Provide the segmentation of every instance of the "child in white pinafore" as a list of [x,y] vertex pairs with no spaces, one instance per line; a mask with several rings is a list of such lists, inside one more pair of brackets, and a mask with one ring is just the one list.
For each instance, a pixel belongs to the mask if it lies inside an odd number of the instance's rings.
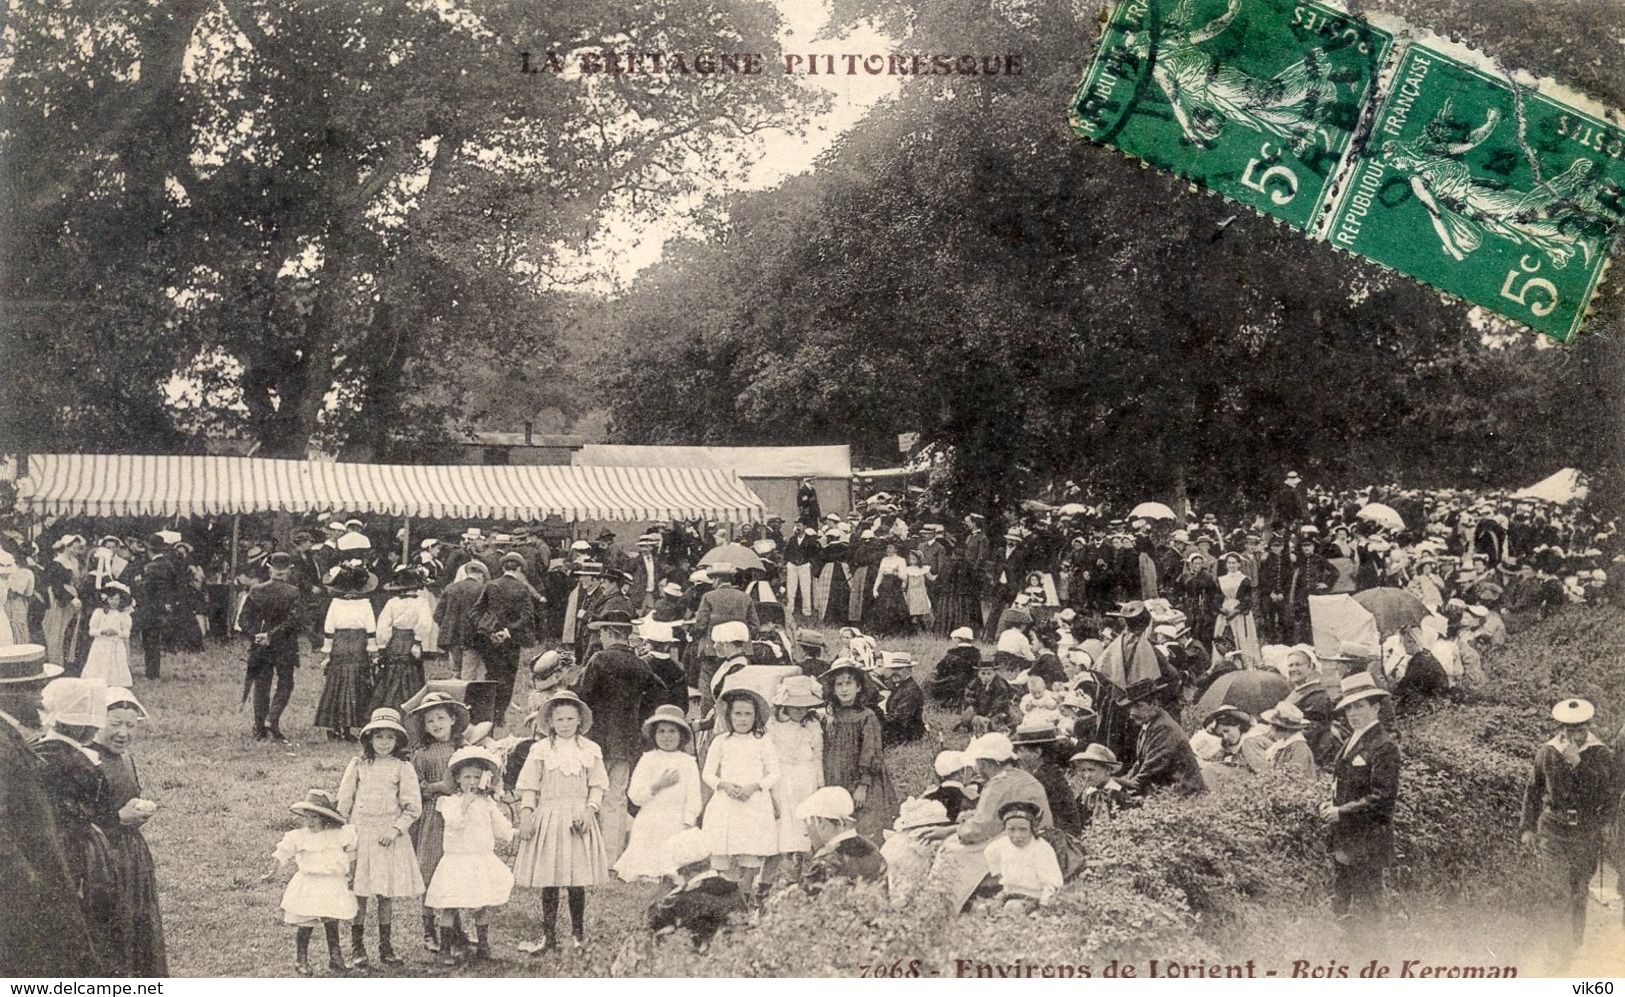
[[452,967],[461,961],[456,949],[454,920],[457,910],[467,910],[478,937],[472,959],[479,961],[490,959],[489,918],[492,910],[508,903],[515,877],[495,853],[496,842],[511,842],[515,832],[504,811],[492,797],[501,784],[501,767],[496,757],[481,747],[469,746],[456,751],[447,766],[447,779],[458,787],[456,795],[438,797],[435,808],[444,821],[443,852],[425,896],[425,907],[435,910],[442,952],[439,963]]
[[128,688],[134,683],[128,665],[128,644],[132,626],[130,607],[130,590],[120,582],[108,581],[103,584],[101,591],[103,605],[92,613],[88,631],[92,639],[81,677],[102,679],[109,688]]
[[514,786],[521,796],[520,846],[515,863],[515,885],[542,889],[543,939],[518,945],[525,954],[541,954],[557,947],[555,930],[560,888],[567,890],[575,948],[584,946],[585,888],[609,881],[608,861],[597,815],[610,782],[599,745],[582,736],[591,729],[592,715],[589,708],[574,692],[559,690],[542,703],[536,715],[538,732],[547,734],[534,742]]
[[424,883],[408,831],[421,815],[421,788],[416,772],[407,758],[407,738],[398,710],[380,707],[360,732],[363,756],[352,760],[341,779],[338,810],[357,830],[357,853],[351,888],[357,898],[359,914],[351,926],[352,963],[359,968],[369,964],[364,944],[364,927],[369,897],[376,898],[380,961],[389,965],[404,962],[392,949],[392,899],[423,895]]
[[689,752],[695,739],[681,707],[663,704],[642,725],[645,738],[654,746],[642,755],[630,777],[628,799],[639,808],[632,824],[627,847],[612,869],[622,881],[631,882],[641,879],[659,880],[670,874],[668,851],[669,841],[674,835],[697,824],[701,809],[701,788],[697,761]]
[[703,824],[712,841],[713,867],[739,882],[742,893],[751,895],[765,859],[778,853],[778,820],[771,793],[781,776],[777,753],[765,736],[767,702],[752,690],[737,688],[724,692],[717,701],[716,716],[727,729],[711,741],[702,778],[714,792],[705,812]]
[[797,806],[823,785],[823,728],[815,709],[823,705],[822,690],[817,680],[809,676],[790,676],[782,680],[774,696],[775,716],[768,726],[767,737],[775,749],[781,773],[780,780],[772,791],[778,814],[778,880],[793,881],[799,878],[801,861],[811,849],[805,823],[794,816]]
[[313,788],[304,799],[291,805],[289,809],[300,816],[302,826],[286,833],[275,848],[275,865],[261,877],[261,882],[269,880],[291,859],[298,869],[286,888],[281,901],[285,922],[296,926],[296,968],[300,975],[312,975],[307,953],[315,924],[323,924],[330,957],[329,968],[339,973],[348,971],[340,947],[338,920],[348,921],[356,914],[357,904],[348,882],[350,866],[356,843],[356,828],[345,824],[330,793]]

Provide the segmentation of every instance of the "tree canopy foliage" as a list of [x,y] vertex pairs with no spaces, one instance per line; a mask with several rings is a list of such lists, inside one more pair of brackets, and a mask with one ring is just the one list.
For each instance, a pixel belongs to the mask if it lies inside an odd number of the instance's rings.
[[[0,243],[4,362],[30,377],[3,379],[4,434],[15,449],[130,449],[187,446],[187,429],[255,439],[266,455],[303,456],[310,445],[385,455],[410,451],[411,438],[438,431],[467,391],[463,372],[524,365],[543,371],[560,360],[556,332],[565,320],[553,265],[558,246],[581,242],[604,211],[647,212],[736,172],[736,157],[719,153],[731,139],[781,121],[797,99],[788,80],[723,74],[650,84],[579,73],[572,53],[598,49],[775,52],[778,11],[764,0],[701,0],[665,6],[629,0],[460,4],[413,0],[172,0],[149,4],[37,3],[11,5],[0,55]],[[524,52],[559,52],[558,72],[520,73]]]
[[[1606,292],[1602,312],[1571,349],[1537,349],[1528,335],[1484,337],[1464,308],[1413,282],[1321,245],[1070,134],[1063,111],[1087,60],[1092,10],[1058,0],[913,4],[868,0],[837,6],[842,17],[875,19],[900,40],[900,50],[1005,52],[1020,40],[1022,77],[908,79],[898,99],[874,111],[808,174],[732,202],[727,238],[675,248],[616,309],[606,355],[614,431],[633,442],[849,442],[872,464],[896,463],[899,432],[950,445],[956,460],[943,485],[960,508],[996,508],[1064,478],[1086,483],[1100,497],[1189,496],[1212,507],[1263,494],[1289,465],[1324,483],[1525,484],[1566,463],[1606,475],[1619,466],[1618,400],[1624,379],[1618,286]],[[1574,8],[1535,20],[1552,37],[1592,16]],[[1625,96],[1625,68],[1587,77],[1605,97]],[[1529,21],[1508,6],[1499,32],[1523,31]]]

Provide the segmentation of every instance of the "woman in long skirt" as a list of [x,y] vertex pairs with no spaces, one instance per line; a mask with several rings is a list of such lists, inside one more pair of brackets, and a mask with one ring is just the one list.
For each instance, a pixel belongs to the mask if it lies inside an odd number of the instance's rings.
[[333,598],[329,606],[324,627],[325,682],[318,704],[314,726],[328,730],[329,739],[356,740],[354,731],[365,725],[370,715],[372,657],[377,651],[375,616],[366,596],[377,586],[377,578],[357,559],[337,565],[329,574],[327,586]]
[[432,626],[432,617],[420,597],[423,581],[419,568],[404,567],[397,570],[393,579],[385,588],[396,593],[384,606],[378,615],[376,626],[376,639],[380,648],[378,672],[374,679],[369,711],[384,707],[398,708],[424,687],[424,678],[422,638]]
[[880,636],[906,634],[909,630],[909,611],[906,603],[904,574],[908,563],[899,555],[897,545],[888,543],[885,548],[886,553],[877,566],[870,591],[874,601],[866,614],[866,627],[870,633]]
[[108,696],[106,725],[99,731],[92,746],[101,757],[100,766],[110,795],[103,810],[102,828],[111,848],[117,888],[111,919],[117,939],[109,954],[122,964],[108,967],[110,975],[137,977],[168,977],[166,948],[153,859],[140,828],[156,811],[156,805],[142,798],[138,773],[129,749],[141,725],[149,718],[147,712],[128,690],[111,689]]
[[1225,573],[1217,581],[1222,600],[1214,627],[1215,646],[1220,637],[1228,635],[1235,648],[1247,653],[1249,662],[1255,666],[1262,661],[1260,647],[1253,611],[1253,585],[1243,570],[1241,557],[1232,551],[1224,556]]

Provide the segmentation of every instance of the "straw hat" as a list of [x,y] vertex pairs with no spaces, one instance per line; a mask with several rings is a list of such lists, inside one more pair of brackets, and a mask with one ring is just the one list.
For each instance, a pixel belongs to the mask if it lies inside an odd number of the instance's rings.
[[447,780],[454,782],[459,768],[471,765],[475,765],[485,768],[493,774],[501,776],[501,765],[497,757],[484,748],[474,745],[469,745],[455,751],[447,764],[446,775]]
[[1378,687],[1370,674],[1362,671],[1342,679],[1340,687],[1340,696],[1333,710],[1341,712],[1354,703],[1367,699],[1389,697],[1390,693]]
[[1307,729],[1310,725],[1297,705],[1283,700],[1274,708],[1264,711],[1260,718],[1264,723],[1272,727],[1288,730],[1300,730]]
[[782,679],[774,694],[773,705],[777,707],[814,708],[824,704],[822,689],[817,679],[809,676],[791,675]]
[[593,717],[591,709],[575,692],[566,689],[553,692],[538,708],[535,717],[536,728],[551,733],[551,712],[557,704],[567,704],[575,706],[581,714],[581,724],[577,734],[585,735],[591,730]]
[[388,730],[396,732],[404,738],[407,732],[401,722],[401,715],[398,710],[388,707],[382,707],[373,711],[368,723],[360,729],[359,736],[364,739],[372,732],[376,730]]
[[1110,770],[1114,771],[1120,767],[1120,762],[1115,753],[1105,746],[1097,743],[1091,743],[1082,751],[1071,756],[1069,760],[1070,764],[1085,763],[1094,763],[1108,766]]
[[902,803],[897,817],[891,830],[898,832],[904,832],[919,828],[946,825],[950,823],[945,806],[940,801],[920,798],[909,798]]
[[1583,724],[1589,722],[1593,717],[1595,712],[1593,704],[1586,700],[1577,698],[1561,701],[1554,706],[1551,713],[1552,718],[1559,723],[1569,725]]
[[656,725],[662,723],[672,724],[679,729],[681,736],[679,748],[691,744],[693,740],[693,731],[683,710],[675,705],[667,704],[659,706],[654,713],[642,722],[641,727],[644,736],[652,742]]
[[432,691],[425,694],[415,706],[410,706],[408,712],[420,720],[428,711],[438,708],[447,710],[453,715],[454,721],[459,715],[464,723],[468,722],[470,714],[467,706],[450,693],[442,691]]
[[46,663],[46,647],[29,643],[0,647],[0,684],[50,681],[62,675],[64,670],[60,665]]
[[344,819],[336,810],[336,801],[331,793],[320,789],[311,789],[303,800],[293,803],[289,808],[291,812],[321,816],[340,824],[344,824]]

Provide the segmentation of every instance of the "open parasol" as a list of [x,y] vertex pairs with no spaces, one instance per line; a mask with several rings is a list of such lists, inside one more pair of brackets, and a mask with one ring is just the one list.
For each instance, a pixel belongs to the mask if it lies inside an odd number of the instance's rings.
[[1397,532],[1402,531],[1407,527],[1401,515],[1390,506],[1380,503],[1369,503],[1358,511],[1357,518],[1375,523],[1391,531]]
[[1244,669],[1223,674],[1216,679],[1197,702],[1195,716],[1204,718],[1223,705],[1234,706],[1256,717],[1285,699],[1292,689],[1290,681],[1274,670]]
[[1067,503],[1059,507],[1058,512],[1064,516],[1081,516],[1092,515],[1091,510],[1086,506],[1080,503]]
[[1378,587],[1354,593],[1352,598],[1371,614],[1375,620],[1380,636],[1384,639],[1403,628],[1416,626],[1430,615],[1426,607],[1419,598],[1406,590],[1390,587]]
[[1130,513],[1130,519],[1140,518],[1176,521],[1177,517],[1170,507],[1162,503],[1156,502],[1142,502],[1133,508]]
[[702,567],[722,566],[724,565],[743,570],[765,570],[765,566],[760,556],[746,546],[735,543],[727,543],[713,548],[702,557],[699,563]]

